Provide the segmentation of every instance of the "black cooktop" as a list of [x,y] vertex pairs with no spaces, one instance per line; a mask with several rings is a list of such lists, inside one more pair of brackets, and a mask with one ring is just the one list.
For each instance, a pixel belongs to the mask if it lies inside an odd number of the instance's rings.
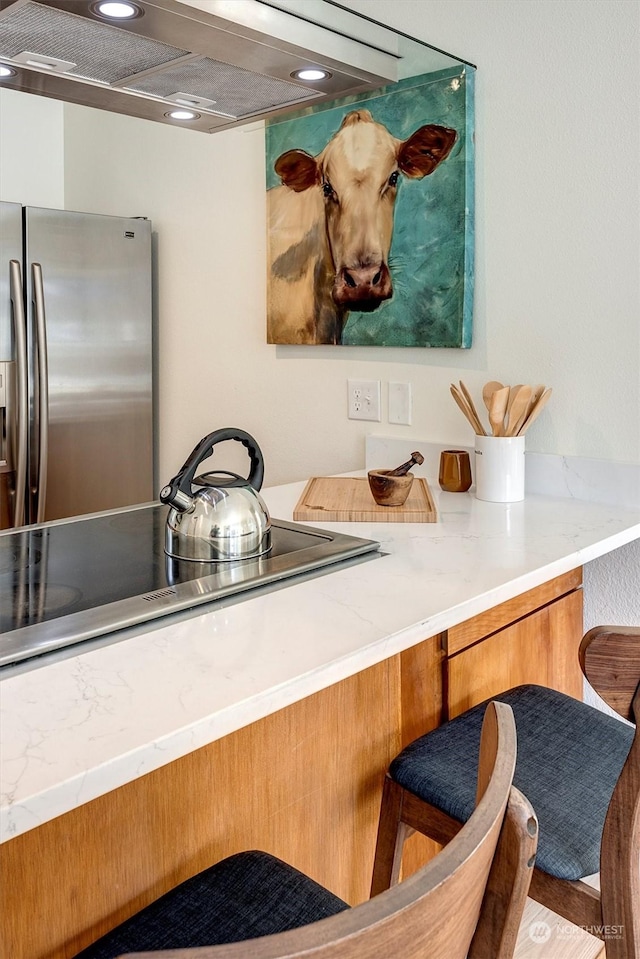
[[380,544],[368,540],[273,519],[272,523],[272,548],[266,556],[229,563],[199,563],[172,559],[163,552],[167,507],[155,504],[0,533],[0,666],[172,613],[287,579],[337,562],[376,551]]

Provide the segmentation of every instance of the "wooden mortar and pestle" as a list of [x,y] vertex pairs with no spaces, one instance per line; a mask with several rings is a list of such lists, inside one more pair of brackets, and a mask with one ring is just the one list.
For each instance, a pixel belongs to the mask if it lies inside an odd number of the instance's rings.
[[402,506],[406,500],[413,484],[414,476],[409,471],[413,465],[420,465],[425,461],[420,452],[414,451],[409,460],[392,470],[372,470],[368,472],[368,479],[371,492],[376,503],[381,506]]

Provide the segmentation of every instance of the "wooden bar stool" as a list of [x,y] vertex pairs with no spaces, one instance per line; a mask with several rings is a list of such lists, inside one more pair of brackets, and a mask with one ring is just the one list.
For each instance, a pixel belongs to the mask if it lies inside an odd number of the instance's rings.
[[537,840],[537,821],[529,803],[512,785],[516,754],[516,737],[512,711],[502,703],[488,705],[482,735],[477,792],[479,800],[468,821],[448,847],[411,878],[373,899],[352,908],[313,880],[275,857],[258,851],[235,854],[190,879],[143,909],[79,954],[75,959],[115,959],[125,953],[133,959],[299,959],[312,955],[317,959],[389,959],[396,956],[405,959],[464,959],[468,956],[478,959],[510,959],[528,890]]
[[[529,798],[540,821],[540,839],[529,895],[548,908],[606,941],[607,959],[640,959],[640,731],[593,707],[558,692],[541,686],[521,686],[499,694],[499,699],[513,708],[518,736],[518,760],[513,783]],[[476,775],[481,720],[486,705],[480,704],[411,743],[392,763],[385,780],[371,895],[376,895],[398,880],[404,840],[414,829],[442,844],[449,842],[473,809],[473,783]],[[597,627],[586,634],[580,646],[580,661],[584,674],[603,699],[625,719],[640,718],[640,628]],[[600,871],[601,892],[581,880]]]

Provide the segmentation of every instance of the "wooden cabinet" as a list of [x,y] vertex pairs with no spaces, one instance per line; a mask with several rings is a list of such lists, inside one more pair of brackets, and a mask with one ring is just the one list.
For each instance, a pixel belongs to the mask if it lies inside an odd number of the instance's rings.
[[[241,849],[260,848],[286,859],[354,904],[368,897],[382,781],[388,762],[407,743],[471,704],[522,680],[545,683],[581,696],[581,682],[577,654],[581,633],[580,570],[549,583],[287,707],[0,846],[0,884],[3,900],[0,934],[0,955],[18,959],[67,959],[98,936],[182,880],[223,857]],[[415,867],[435,850],[420,837],[412,837],[407,855]]]
[[20,959],[66,959],[163,892],[211,863],[242,849],[261,848],[285,859],[352,902],[368,896],[382,779],[387,764],[399,747],[400,662],[397,656],[273,714],[18,837],[0,847],[3,910],[0,956]]
[[448,631],[445,640],[447,652],[445,678],[447,714],[452,718],[470,707],[513,686],[529,683],[536,683],[554,688],[581,699],[583,684],[578,657],[578,649],[582,634],[582,611],[581,570],[575,570]]

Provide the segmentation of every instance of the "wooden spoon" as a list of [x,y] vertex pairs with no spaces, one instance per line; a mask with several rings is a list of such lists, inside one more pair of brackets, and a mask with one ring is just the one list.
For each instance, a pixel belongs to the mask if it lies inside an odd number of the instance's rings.
[[467,419],[474,430],[474,434],[479,431],[479,435],[486,435],[481,425],[476,420],[467,402],[456,386],[454,384],[450,384],[450,391],[455,401]]
[[496,391],[504,388],[503,384],[497,381],[489,381],[484,386],[482,390],[482,397],[487,411],[489,411],[491,398]]
[[509,387],[505,386],[493,393],[491,397],[489,412],[489,418],[492,428],[494,437],[504,435],[504,421],[509,395]]
[[507,420],[505,431],[505,436],[515,436],[529,413],[532,388],[526,384],[515,388],[515,395],[510,396],[507,411]]
[[544,391],[530,411],[523,423],[519,429],[517,435],[521,435],[524,434],[531,424],[535,421],[546,404],[552,392],[552,388],[549,388]]
[[487,435],[482,425],[476,408],[470,393],[465,384],[460,379],[459,383],[462,394],[467,401],[469,407],[473,415],[476,431],[480,435]]

